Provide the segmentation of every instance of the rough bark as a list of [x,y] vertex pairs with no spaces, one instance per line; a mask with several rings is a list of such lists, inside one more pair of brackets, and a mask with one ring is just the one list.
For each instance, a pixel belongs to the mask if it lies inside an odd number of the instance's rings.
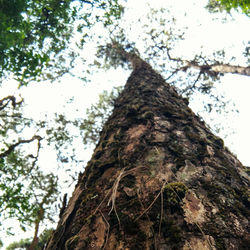
[[249,209],[248,191],[249,179],[242,164],[225,148],[221,139],[213,135],[202,121],[190,110],[185,99],[179,96],[173,87],[169,86],[148,64],[142,61],[134,70],[128,80],[124,90],[116,102],[113,113],[103,129],[100,140],[83,174],[79,175],[79,181],[71,198],[46,249],[108,249],[190,249],[194,250],[209,249],[249,249]]

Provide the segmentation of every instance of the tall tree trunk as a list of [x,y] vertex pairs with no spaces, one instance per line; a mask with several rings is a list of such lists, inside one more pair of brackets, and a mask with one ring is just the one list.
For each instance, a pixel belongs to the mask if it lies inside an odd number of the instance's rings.
[[246,249],[250,246],[248,230],[249,204],[247,190],[249,182],[246,170],[236,158],[225,148],[221,139],[213,135],[205,125],[190,109],[184,99],[170,86],[145,62],[141,61],[136,66],[128,80],[124,90],[115,103],[115,109],[103,129],[100,140],[83,174],[79,175],[79,180],[72,197],[55,230],[46,249],[56,250],[75,249],[185,249],[199,250],[204,249]]

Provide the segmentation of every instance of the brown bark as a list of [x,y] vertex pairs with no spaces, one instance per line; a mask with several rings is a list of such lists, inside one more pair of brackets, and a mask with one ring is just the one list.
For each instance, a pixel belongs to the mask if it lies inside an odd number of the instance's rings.
[[29,246],[28,250],[35,250],[35,248],[37,245],[39,241],[38,235],[39,229],[40,221],[37,221],[35,224],[35,230],[33,239],[30,246]]
[[142,61],[134,70],[128,80],[124,90],[116,102],[113,113],[103,129],[100,140],[83,174],[79,175],[79,181],[71,198],[46,249],[104,249],[108,250],[117,249],[190,249],[194,250],[209,249],[246,249],[250,246],[248,226],[249,210],[248,191],[249,179],[242,164],[225,148],[221,139],[213,135],[205,125],[189,108],[185,100],[178,95],[174,88],[170,86],[146,63]]

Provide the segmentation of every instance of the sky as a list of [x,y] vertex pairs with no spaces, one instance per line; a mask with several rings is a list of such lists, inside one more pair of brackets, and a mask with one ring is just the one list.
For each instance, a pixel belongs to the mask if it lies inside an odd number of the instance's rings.
[[[13,92],[17,93],[21,93],[27,103],[25,112],[35,118],[40,118],[45,114],[52,114],[60,110],[65,110],[69,117],[78,116],[80,111],[84,114],[85,109],[97,101],[99,95],[104,89],[111,90],[113,86],[117,86],[124,85],[129,74],[121,69],[111,69],[109,72],[101,71],[92,76],[90,83],[83,83],[81,80],[67,76],[63,77],[60,82],[49,83],[48,82],[32,84],[16,92],[16,83],[12,82],[8,82],[8,88],[2,89],[0,95],[4,96]],[[249,39],[249,34],[245,31],[250,29],[250,24],[246,17],[242,15],[237,15],[237,21],[233,22],[223,23],[214,16],[203,9],[207,1],[203,0],[196,1],[194,0],[185,1],[181,0],[167,0],[168,4],[172,5],[171,13],[175,15],[179,23],[180,27],[186,25],[190,27],[187,33],[187,39],[178,49],[179,55],[192,56],[202,45],[202,49],[209,53],[215,48],[219,49],[226,47],[232,51],[237,57],[242,48],[241,41]],[[249,78],[242,76],[228,74],[224,77],[218,87],[224,92],[226,96],[234,102],[239,113],[232,114],[225,120],[223,116],[220,122],[226,122],[236,132],[224,139],[226,144],[237,156],[243,165],[250,166],[249,147],[250,135],[249,131],[250,123],[249,114],[250,100],[249,96],[250,90],[250,82]],[[148,9],[145,0],[128,0],[127,5],[129,10],[125,17],[128,22],[136,22],[139,16],[143,17]],[[150,2],[152,7],[156,7],[166,6],[166,0],[155,0]],[[131,33],[131,39],[139,32],[141,32],[139,25],[135,25]],[[45,151],[44,156],[45,159],[51,158],[51,164],[57,164],[53,158],[53,154],[48,157],[49,152]],[[67,101],[74,95],[74,102],[68,111]],[[85,150],[86,159],[91,157],[90,151]],[[6,240],[7,245],[15,239],[11,237]],[[78,147],[83,147],[80,143]]]

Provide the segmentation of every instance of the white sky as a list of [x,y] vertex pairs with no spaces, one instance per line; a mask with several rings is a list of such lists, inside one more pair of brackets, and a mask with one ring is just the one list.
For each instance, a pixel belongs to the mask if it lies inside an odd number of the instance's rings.
[[[67,111],[69,115],[73,116],[77,109],[83,113],[86,108],[97,101],[98,95],[105,89],[111,90],[112,86],[124,85],[129,73],[121,70],[112,70],[108,72],[102,72],[94,76],[91,83],[85,84],[81,81],[68,76],[63,78],[60,83],[44,83],[32,84],[20,90],[28,105],[26,111],[28,114],[32,114],[35,118],[40,118],[42,113],[53,113],[62,110],[62,107],[66,105],[66,101],[74,95],[75,101],[74,107]],[[239,19],[237,22],[222,24],[220,20],[212,20],[212,16],[203,8],[208,1],[202,0],[191,0],[187,1],[179,0],[167,0],[168,4],[174,5],[171,14],[175,13],[178,21],[180,21],[180,25],[184,25],[191,26],[184,46],[179,50],[180,56],[185,52],[189,51],[191,56],[201,45],[208,51],[215,49],[221,49],[225,46],[234,51],[236,57],[238,56],[242,39],[249,39],[249,32],[245,32],[250,29],[249,20],[242,15],[238,15]],[[226,145],[232,148],[244,165],[250,165],[249,148],[250,135],[249,130],[250,125],[249,114],[250,100],[249,96],[250,90],[250,81],[248,77],[227,74],[219,87],[225,91],[226,95],[234,101],[240,113],[236,116],[229,117],[227,122],[233,125],[236,133],[225,140]],[[145,15],[145,0],[128,0],[128,5],[131,9],[127,17],[129,22],[135,20],[141,15]],[[10,94],[15,90],[16,85],[8,82],[8,89],[1,90],[0,97]],[[152,7],[166,6],[166,0],[155,0],[150,2]],[[5,240],[6,245],[15,239],[11,237]]]

